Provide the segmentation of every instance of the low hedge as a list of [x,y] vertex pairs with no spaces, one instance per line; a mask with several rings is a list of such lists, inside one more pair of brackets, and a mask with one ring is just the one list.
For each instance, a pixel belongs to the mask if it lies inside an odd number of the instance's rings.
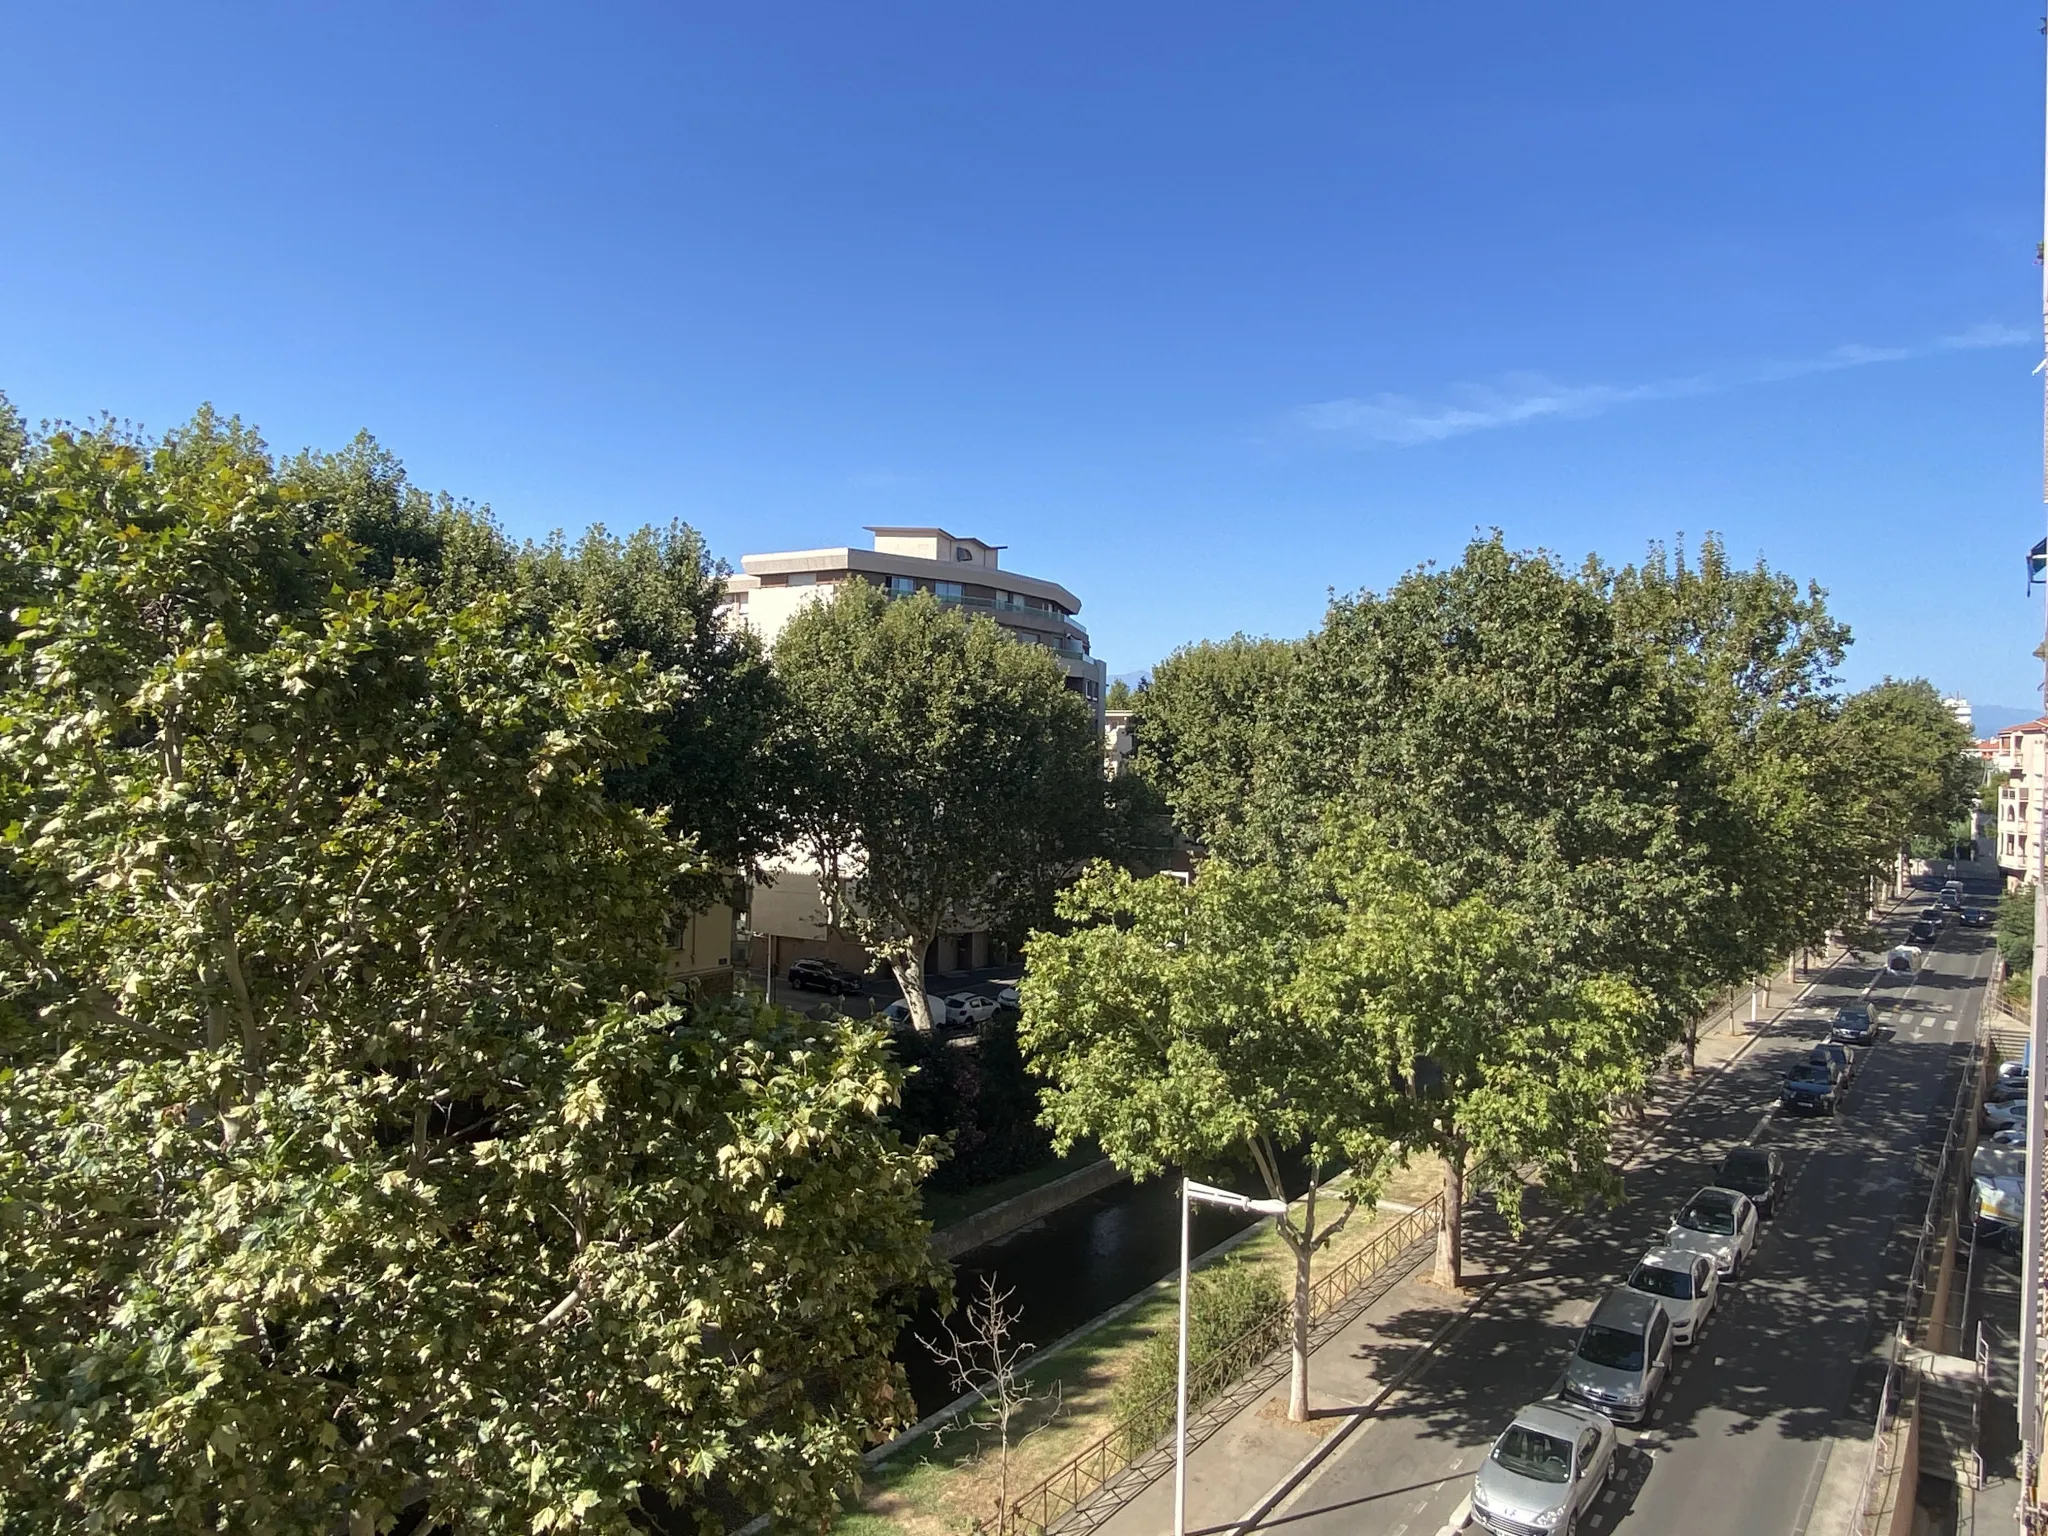
[[[1227,1386],[1238,1373],[1226,1356],[1243,1352],[1231,1348],[1251,1334],[1250,1354],[1263,1355],[1284,1335],[1289,1302],[1279,1282],[1268,1269],[1228,1261],[1196,1275],[1190,1297],[1189,1352],[1189,1413]],[[1148,1444],[1173,1426],[1177,1363],[1177,1330],[1169,1325],[1151,1337],[1114,1390],[1111,1407],[1118,1429],[1137,1443]]]

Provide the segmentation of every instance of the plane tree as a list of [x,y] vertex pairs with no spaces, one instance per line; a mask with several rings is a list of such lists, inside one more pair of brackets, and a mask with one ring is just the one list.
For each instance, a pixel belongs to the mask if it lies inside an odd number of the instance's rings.
[[924,593],[897,599],[856,580],[794,615],[775,643],[774,665],[803,734],[805,789],[794,807],[798,846],[815,862],[838,922],[890,964],[917,1028],[929,1032],[925,955],[940,933],[953,926],[1021,927],[1046,911],[1053,891],[1102,846],[1107,816],[1101,750],[1090,708],[1043,649],[1018,642],[987,617],[966,617]]
[[0,1528],[382,1532],[407,1519],[456,1531],[636,1529],[654,1501],[721,1527],[749,1512],[818,1521],[909,1401],[890,1351],[908,1298],[930,1275],[917,1189],[931,1158],[901,1145],[882,1118],[899,1084],[879,1031],[743,1005],[665,1005],[658,946],[700,853],[658,816],[605,792],[607,776],[645,761],[676,680],[640,661],[608,663],[572,616],[540,632],[512,622],[502,597],[461,601],[358,566],[360,547],[329,533],[248,434],[205,421],[158,444],[69,431],[25,443],[0,473],[0,1123]]

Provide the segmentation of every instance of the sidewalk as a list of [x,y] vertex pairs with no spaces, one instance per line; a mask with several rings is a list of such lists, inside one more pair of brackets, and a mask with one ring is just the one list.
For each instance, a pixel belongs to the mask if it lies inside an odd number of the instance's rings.
[[[1304,1425],[1286,1419],[1286,1374],[1242,1406],[1190,1419],[1186,1522],[1189,1533],[1224,1531],[1265,1513],[1260,1505],[1353,1435],[1369,1431],[1373,1412],[1423,1366],[1455,1327],[1529,1252],[1529,1239],[1514,1240],[1491,1211],[1475,1206],[1467,1212],[1464,1291],[1450,1294],[1427,1281],[1429,1244],[1412,1251],[1415,1266],[1311,1351],[1311,1420]],[[1657,1136],[1677,1110],[1780,1019],[1799,1010],[1807,989],[1826,980],[1830,968],[1818,965],[1790,987],[1781,976],[1755,1027],[1747,1019],[1747,1004],[1716,1015],[1698,1044],[1698,1075],[1666,1074],[1650,1086],[1640,1125],[1623,1124],[1617,1133],[1625,1168],[1656,1148]],[[1061,1530],[1103,1532],[1107,1536],[1158,1536],[1172,1527],[1171,1470],[1119,1507],[1111,1507],[1119,1490],[1115,1482],[1066,1517]],[[1538,1209],[1530,1225],[1533,1233],[1551,1218]],[[1398,1333],[1384,1326],[1398,1317]]]

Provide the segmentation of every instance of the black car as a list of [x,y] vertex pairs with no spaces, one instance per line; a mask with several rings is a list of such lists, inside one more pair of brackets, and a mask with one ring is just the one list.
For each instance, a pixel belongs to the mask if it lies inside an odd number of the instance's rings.
[[1915,942],[1924,943],[1933,941],[1939,932],[1939,925],[1931,920],[1923,918],[1914,922],[1909,930],[1911,939]]
[[1837,1081],[1834,1069],[1826,1063],[1808,1061],[1796,1065],[1781,1084],[1780,1105],[1788,1111],[1821,1113],[1831,1116],[1836,1113]]
[[1959,914],[1959,920],[1964,927],[1981,928],[1992,926],[1993,917],[1988,911],[1978,908],[1965,908]]
[[861,989],[861,979],[852,972],[822,959],[802,959],[791,964],[788,971],[789,983],[793,988],[821,991],[831,995],[857,996]]
[[1745,1145],[1731,1150],[1723,1159],[1712,1181],[1714,1186],[1734,1190],[1748,1196],[1765,1218],[1773,1215],[1785,1181],[1782,1155],[1775,1150]]
[[1870,1009],[1866,1004],[1857,1003],[1843,1005],[1838,1009],[1830,1028],[1830,1040],[1844,1044],[1867,1045],[1875,1039],[1876,1029]]

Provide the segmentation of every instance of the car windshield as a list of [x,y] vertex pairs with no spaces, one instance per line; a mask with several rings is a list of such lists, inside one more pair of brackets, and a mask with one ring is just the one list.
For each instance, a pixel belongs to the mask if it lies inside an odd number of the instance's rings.
[[1868,1021],[1869,1016],[1868,1011],[1860,1008],[1843,1008],[1838,1015],[1839,1022],[1852,1025],[1860,1025]]
[[1644,1346],[1641,1334],[1605,1325],[1591,1324],[1584,1331],[1578,1349],[1578,1356],[1590,1363],[1619,1370],[1640,1371],[1644,1362]]
[[1671,1269],[1644,1264],[1637,1267],[1628,1283],[1632,1289],[1663,1297],[1678,1299],[1692,1299],[1692,1282],[1689,1274]]
[[1735,1229],[1733,1204],[1725,1199],[1702,1197],[1691,1201],[1681,1212],[1678,1218],[1680,1226],[1712,1235],[1732,1235]]
[[1796,1066],[1790,1077],[1794,1082],[1816,1082],[1824,1084],[1829,1081],[1828,1068],[1822,1063],[1808,1062]]
[[1563,1484],[1569,1480],[1570,1446],[1568,1442],[1527,1426],[1515,1424],[1504,1433],[1494,1447],[1492,1459],[1507,1470],[1521,1476],[1548,1483]]

